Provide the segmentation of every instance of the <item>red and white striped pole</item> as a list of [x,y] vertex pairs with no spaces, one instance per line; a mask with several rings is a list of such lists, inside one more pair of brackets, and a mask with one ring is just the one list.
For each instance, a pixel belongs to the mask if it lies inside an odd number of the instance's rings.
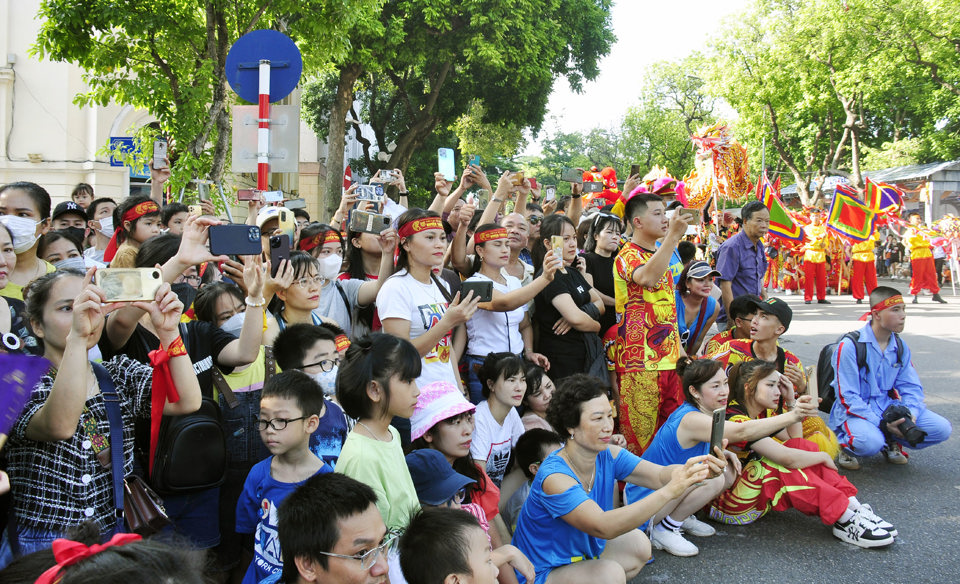
[[261,191],[269,191],[269,158],[270,94],[270,60],[265,60],[259,60],[258,138],[257,159],[257,189]]

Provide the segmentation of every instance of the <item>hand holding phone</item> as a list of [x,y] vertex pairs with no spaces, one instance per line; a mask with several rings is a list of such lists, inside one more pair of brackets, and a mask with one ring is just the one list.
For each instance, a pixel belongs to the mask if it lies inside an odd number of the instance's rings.
[[161,271],[156,268],[138,268],[133,269],[119,268],[107,268],[97,270],[95,274],[95,284],[103,290],[107,302],[118,302],[153,301],[159,288],[163,283]]
[[461,284],[461,297],[465,298],[472,290],[474,299],[475,297],[480,302],[492,302],[493,281],[466,281]]
[[712,423],[710,445],[710,455],[716,455],[715,450],[718,448],[722,448],[722,444],[725,422],[725,408],[717,408],[712,413]]
[[564,267],[562,267],[563,255],[563,251],[564,243],[563,236],[557,235],[552,235],[551,238],[551,246],[553,250],[555,256],[561,260],[561,268],[558,270],[565,275],[567,273]]
[[164,138],[159,138],[154,141],[153,148],[153,158],[152,165],[154,169],[160,169],[167,168],[166,160],[168,151],[168,141]]

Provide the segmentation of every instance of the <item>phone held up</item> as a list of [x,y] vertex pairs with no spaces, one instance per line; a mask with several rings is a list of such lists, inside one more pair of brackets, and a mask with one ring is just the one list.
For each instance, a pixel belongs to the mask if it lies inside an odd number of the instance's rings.
[[167,164],[165,160],[168,154],[168,141],[164,138],[157,138],[153,144],[153,156],[152,165],[154,169],[160,169],[167,168]]
[[241,224],[226,224],[222,225],[213,225],[209,227],[209,240],[211,253],[215,255],[256,255],[261,253],[262,249],[260,228],[256,226]]
[[[563,257],[563,251],[564,243],[563,236],[559,235],[552,235],[551,238],[551,247],[556,257],[560,258],[562,263]],[[560,273],[567,274],[566,270],[561,263]]]
[[438,170],[443,176],[445,180],[450,181],[455,180],[456,176],[454,154],[454,150],[450,148],[438,148]]
[[582,173],[579,169],[571,168],[564,168],[561,173],[561,181],[579,184],[583,183],[583,177]]
[[95,284],[102,289],[108,302],[151,301],[155,298],[157,291],[163,282],[160,270],[156,268],[136,268],[132,269],[120,268],[106,268],[95,271]]
[[493,282],[489,280],[484,281],[466,281],[461,284],[461,299],[465,299],[472,290],[473,293],[473,297],[479,299],[479,302],[491,302],[492,298]]
[[391,223],[391,218],[385,215],[367,212],[354,209],[349,212],[349,230],[356,232],[364,232],[379,235],[381,232],[390,227]]
[[281,261],[285,260],[289,260],[291,240],[288,234],[283,234],[270,237],[269,242],[271,270],[271,276],[275,278]]

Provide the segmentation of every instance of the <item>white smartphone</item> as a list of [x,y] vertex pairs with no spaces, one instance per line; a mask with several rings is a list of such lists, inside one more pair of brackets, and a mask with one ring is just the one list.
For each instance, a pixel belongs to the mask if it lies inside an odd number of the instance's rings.
[[162,169],[167,167],[166,161],[168,149],[168,141],[164,138],[159,138],[154,141],[153,148],[153,161],[152,165],[154,169]]

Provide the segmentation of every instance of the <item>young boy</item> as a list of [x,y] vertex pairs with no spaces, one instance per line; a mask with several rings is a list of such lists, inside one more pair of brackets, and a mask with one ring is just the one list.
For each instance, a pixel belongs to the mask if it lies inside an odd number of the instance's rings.
[[[668,221],[665,215],[663,199],[657,195],[638,193],[629,198],[625,207],[625,218],[633,230],[631,240],[625,244],[617,256],[614,266],[614,279],[618,329],[615,349],[616,369],[619,379],[621,428],[630,451],[638,455],[649,445],[656,431],[666,419],[684,401],[675,363],[684,354],[678,332],[673,278],[669,268],[673,252],[688,226],[684,214],[677,213]],[[659,248],[656,241],[664,238]]]
[[725,330],[715,335],[707,341],[703,354],[707,355],[717,352],[724,343],[737,339],[750,339],[750,325],[757,312],[756,304],[763,300],[758,296],[753,294],[746,294],[735,297],[731,302],[729,309],[728,322],[731,326]]
[[489,539],[474,517],[461,510],[438,507],[434,508],[427,507],[413,518],[400,541],[400,560],[403,576],[409,584],[495,584],[499,573]]
[[319,424],[319,415],[324,406],[323,399],[314,382],[305,373],[293,370],[277,374],[267,381],[262,390],[258,426],[261,437],[272,455],[253,467],[247,477],[236,509],[236,529],[238,533],[254,534],[254,557],[243,579],[243,584],[253,584],[276,581],[282,570],[282,560],[277,532],[277,509],[284,499],[309,478],[319,474],[329,473],[333,470],[309,449],[310,439]]
[[323,406],[319,414],[318,427],[311,437],[310,449],[333,468],[336,464],[350,428],[343,411],[334,401],[335,385],[340,359],[334,334],[324,327],[310,324],[295,324],[289,326],[278,334],[273,345],[273,350],[278,366],[283,370],[293,370],[298,369],[313,379],[322,391]]
[[519,439],[514,452],[518,466],[522,471],[526,479],[521,487],[514,492],[501,508],[501,515],[512,535],[522,507],[529,494],[533,480],[539,468],[540,463],[545,459],[548,454],[561,447],[561,437],[554,432],[538,428],[534,428],[524,433]]

